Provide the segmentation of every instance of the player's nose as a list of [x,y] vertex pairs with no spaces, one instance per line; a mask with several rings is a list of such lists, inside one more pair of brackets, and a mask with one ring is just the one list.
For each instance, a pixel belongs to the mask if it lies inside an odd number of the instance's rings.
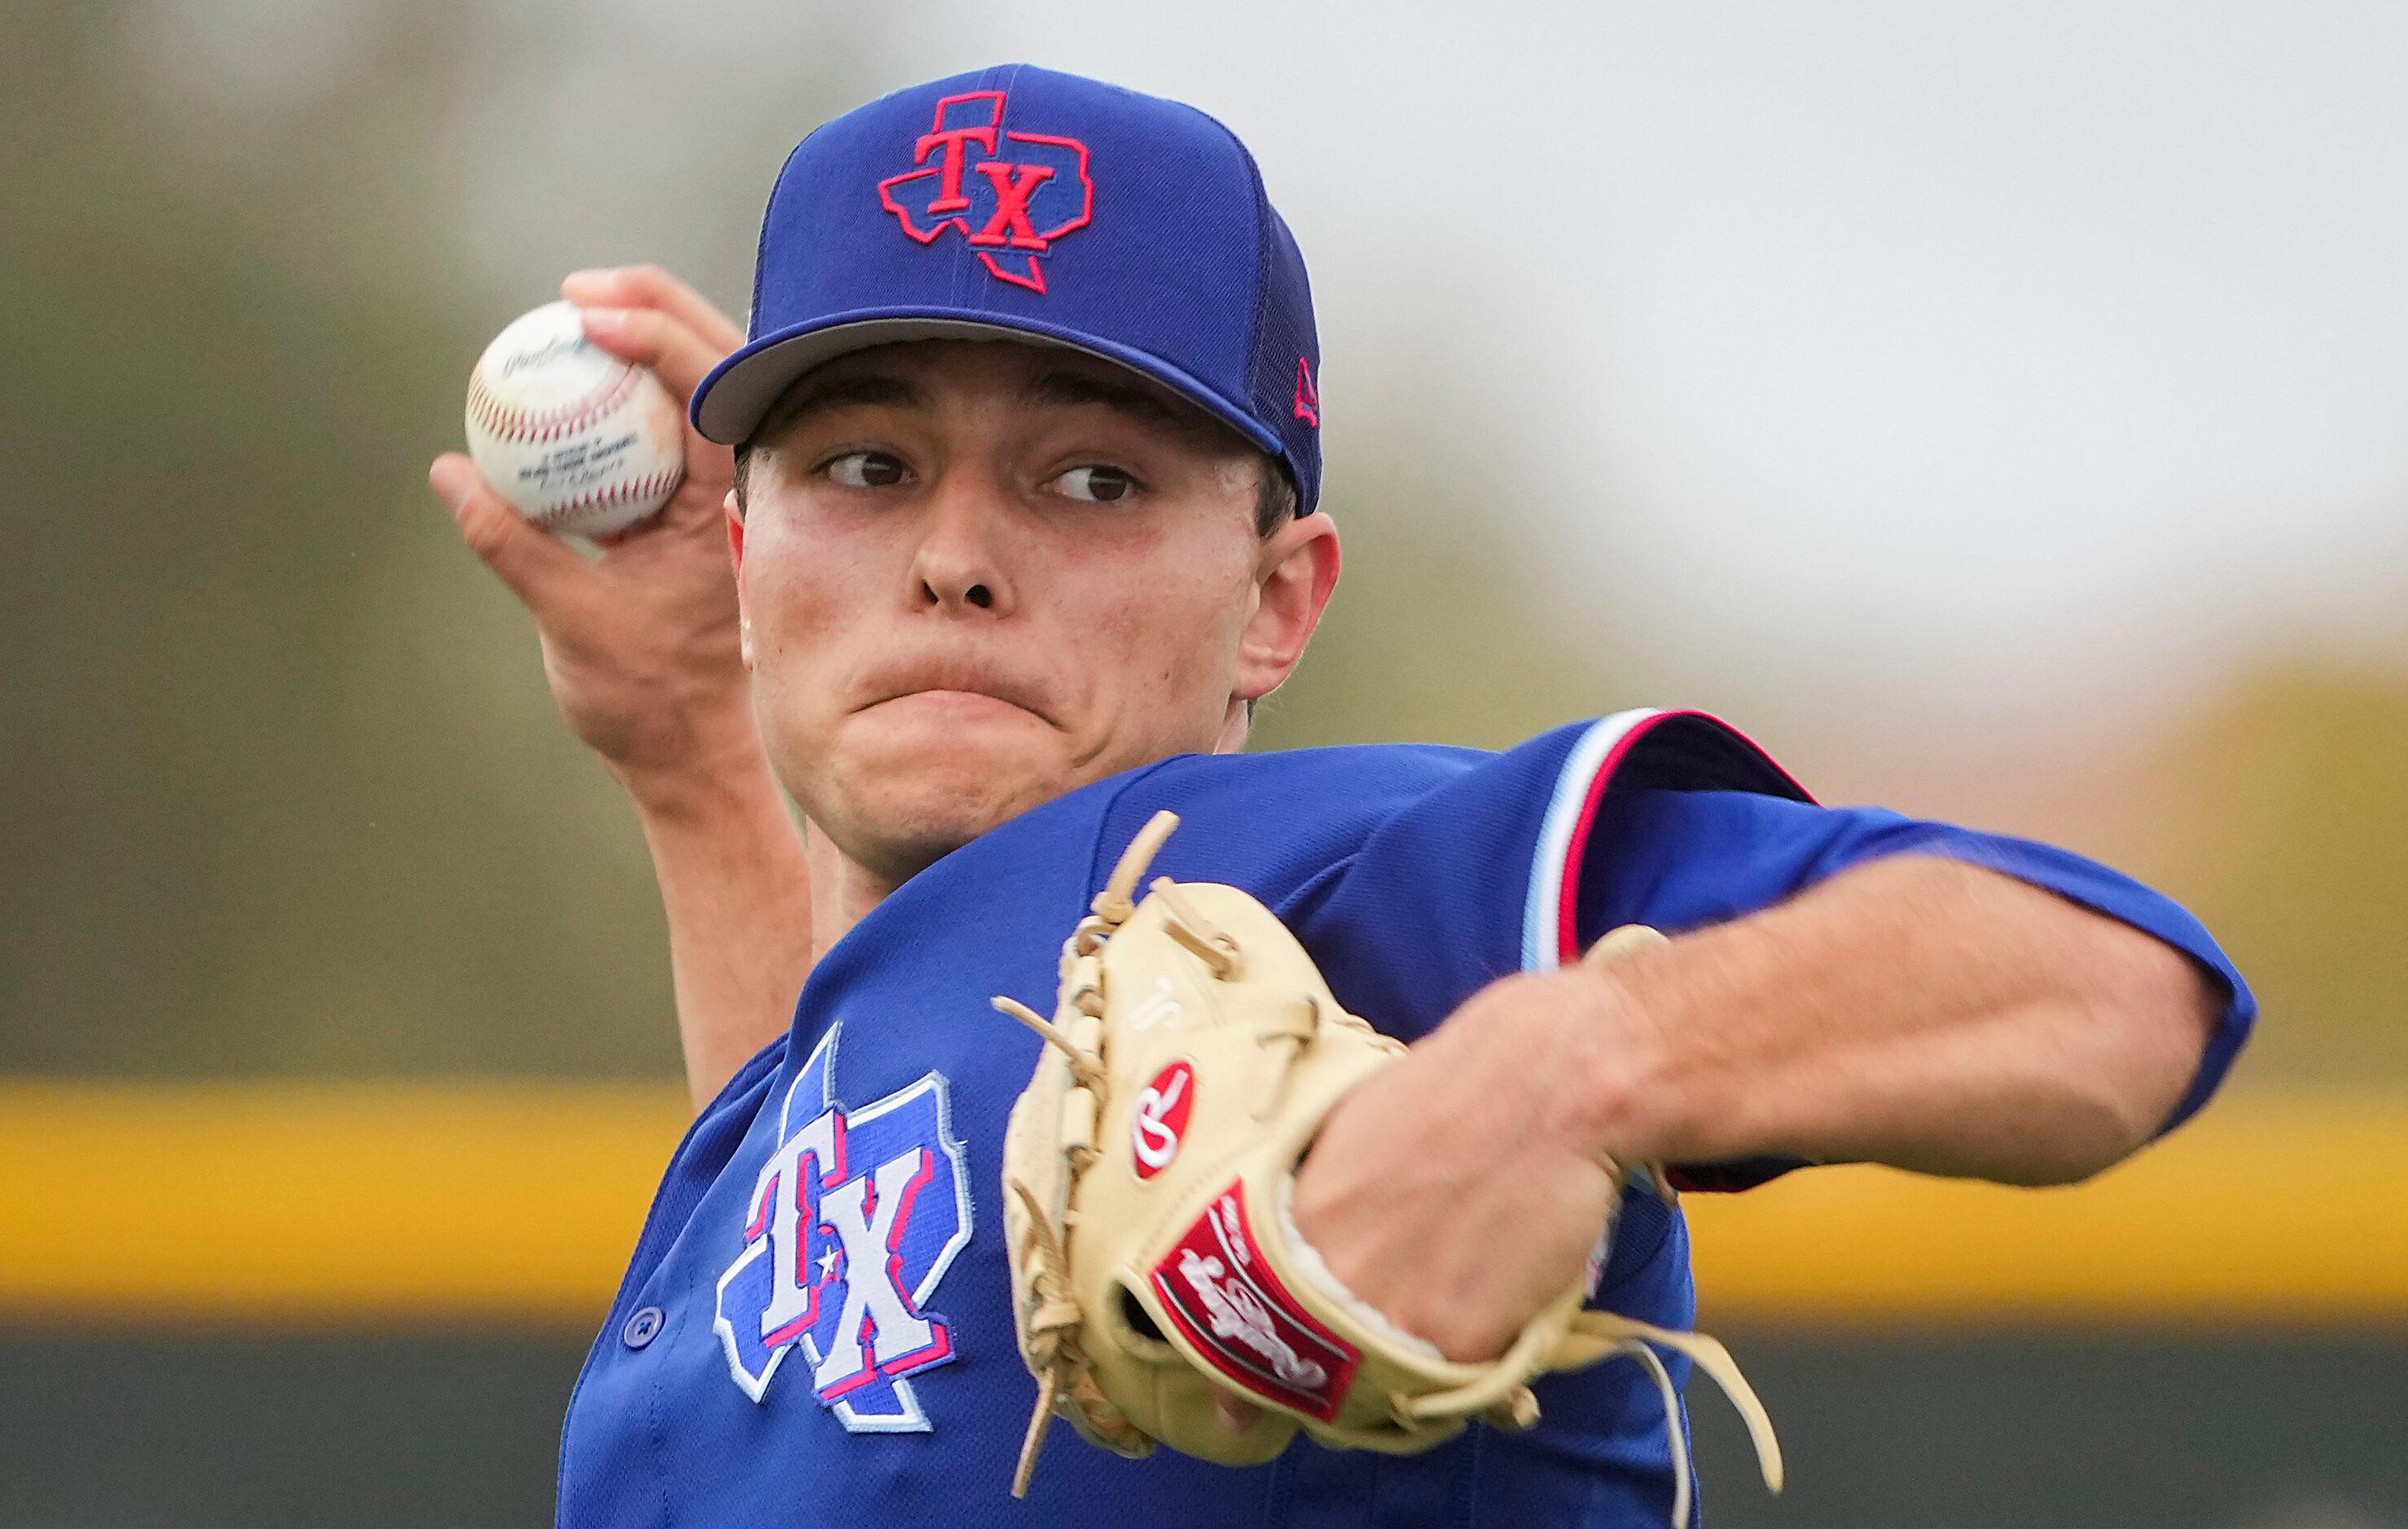
[[921,536],[911,570],[913,604],[958,614],[977,612],[1006,616],[1013,607],[1013,592],[1001,550],[1004,516],[1003,489],[972,472],[959,469],[946,474],[925,499]]

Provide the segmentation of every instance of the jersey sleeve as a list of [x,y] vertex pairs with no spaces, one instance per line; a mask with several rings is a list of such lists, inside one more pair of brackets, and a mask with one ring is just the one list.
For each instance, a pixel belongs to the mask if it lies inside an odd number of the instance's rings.
[[[1944,856],[2008,875],[2141,930],[2187,954],[2224,994],[2224,1013],[2190,1086],[2161,1129],[2180,1124],[2214,1092],[2249,1031],[2256,1005],[2241,977],[2197,920],[2169,900],[2099,864],[2042,845],[1865,808],[1823,808],[1737,734],[1693,714],[1638,713],[1560,731],[1466,770],[1384,821],[1337,876],[1310,888],[1286,913],[1348,1007],[1407,1040],[1426,1032],[1486,982],[1512,972],[1556,969],[1613,926],[1642,922],[1676,935],[1771,907],[1857,865],[1900,852]],[[1801,1164],[1766,1159],[1676,1170],[1684,1188],[1743,1189]]]
[[2009,876],[2150,935],[2187,955],[2221,994],[2223,1011],[2188,1088],[2159,1129],[2160,1135],[2190,1118],[2221,1083],[2254,1024],[2256,1001],[2232,963],[2196,918],[2164,896],[2097,863],[2050,846],[1860,807],[1835,809],[1732,793],[1634,792],[1607,797],[1596,824],[1597,849],[1584,866],[1578,892],[1583,934],[1590,938],[1619,923],[1643,921],[1673,933],[1731,920],[1782,901],[1852,867],[1888,856],[1910,853],[1948,858]]
[[1599,813],[1610,793],[1656,789],[1760,792],[1802,802],[1804,791],[1738,734],[1698,714],[1636,711],[1556,730],[1505,753],[1475,756],[1384,812],[1329,870],[1275,908],[1295,928],[1343,1003],[1385,1031],[1410,1041],[1427,1032],[1479,989],[1510,973],[1549,969],[1584,950],[1581,886]]

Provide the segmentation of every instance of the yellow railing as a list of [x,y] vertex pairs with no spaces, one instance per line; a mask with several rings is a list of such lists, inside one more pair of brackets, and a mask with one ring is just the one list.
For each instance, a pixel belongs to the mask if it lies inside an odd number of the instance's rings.
[[97,1326],[227,1321],[264,1326],[412,1325],[492,1322],[591,1326],[608,1304],[661,1170],[686,1122],[686,1102],[677,1089],[564,1086],[138,1086],[14,1084],[0,1088],[0,1317]]
[[2396,1096],[2242,1098],[2225,1102],[2128,1163],[2082,1186],[2036,1191],[1924,1178],[1870,1167],[1813,1169],[1741,1196],[1688,1196],[1703,1322],[1744,1322],[1830,1327],[1945,1324],[2408,1325],[2408,1100]]
[[[686,1110],[674,1089],[558,1085],[160,1086],[0,1083],[0,1321],[108,1327],[218,1322],[292,1328],[507,1323],[586,1328],[606,1306]],[[2408,1324],[2408,1099],[2323,1097],[2230,1101],[2141,1159],[2085,1187],[2038,1192],[1939,1181],[1868,1168],[1821,1169],[1741,1197],[1689,1196],[1705,1324],[1762,1323],[1832,1329],[1977,1323]]]

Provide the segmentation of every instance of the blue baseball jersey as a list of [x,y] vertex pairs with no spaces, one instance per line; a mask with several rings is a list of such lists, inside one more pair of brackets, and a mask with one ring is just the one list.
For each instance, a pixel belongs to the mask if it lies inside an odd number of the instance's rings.
[[[1411,1041],[1501,975],[1556,967],[1610,927],[1639,921],[1675,933],[1750,914],[1868,859],[1903,852],[1950,856],[2006,873],[2147,932],[2188,953],[2226,992],[2224,1022],[2170,1128],[2212,1093],[2244,1036],[2254,1007],[2243,983],[2201,927],[2178,907],[2101,866],[2045,847],[1863,809],[1823,809],[1735,733],[1696,714],[1649,712],[1563,728],[1505,753],[1406,745],[1175,759],[1097,783],[1030,811],[939,861],[878,906],[809,975],[790,1033],[752,1060],[691,1126],[660,1187],[621,1290],[572,1398],[563,1448],[559,1522],[567,1527],[1041,1524],[1048,1526],[1660,1525],[1674,1491],[1661,1399],[1638,1366],[1618,1363],[1540,1381],[1542,1421],[1527,1434],[1474,1427],[1450,1443],[1411,1458],[1327,1450],[1301,1437],[1271,1464],[1232,1470],[1166,1452],[1130,1462],[1057,1430],[1025,1503],[1007,1493],[1034,1389],[1016,1349],[998,1196],[1004,1124],[1040,1043],[988,1006],[998,993],[1050,1012],[1061,943],[1139,826],[1165,807],[1182,822],[1154,864],[1161,875],[1243,887],[1283,917],[1350,1010]],[[1637,1193],[1627,1199],[1596,1304],[1661,1325],[1686,1327],[1695,1313],[1686,1233],[1678,1208]],[[1794,1164],[1689,1165],[1693,1187],[1743,1188]]]

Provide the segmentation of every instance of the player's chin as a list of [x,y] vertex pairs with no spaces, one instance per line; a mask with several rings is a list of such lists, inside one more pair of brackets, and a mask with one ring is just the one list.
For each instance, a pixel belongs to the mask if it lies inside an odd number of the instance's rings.
[[1063,734],[1031,714],[964,708],[947,713],[932,708],[926,714],[856,718],[842,749],[841,790],[867,833],[880,842],[887,869],[911,872],[1075,785],[1070,744]]

